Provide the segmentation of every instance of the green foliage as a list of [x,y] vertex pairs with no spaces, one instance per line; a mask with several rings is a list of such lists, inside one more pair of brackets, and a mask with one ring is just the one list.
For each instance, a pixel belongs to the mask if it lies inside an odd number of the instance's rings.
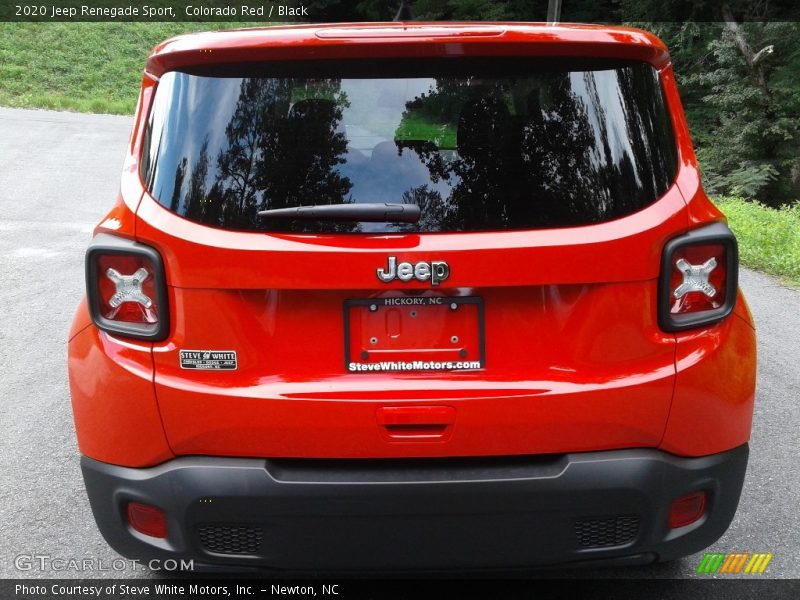
[[728,218],[729,225],[737,237],[741,263],[747,266],[783,277],[796,285],[800,285],[800,203],[775,209],[737,197],[719,197],[715,202]]
[[692,23],[642,24],[664,39],[671,50],[675,70],[704,178],[704,186],[711,194],[736,194],[749,199],[759,198],[771,207],[793,202],[800,198],[800,87],[797,82],[800,71],[800,23],[767,22],[739,24],[741,34],[754,53],[773,45],[774,52],[765,56],[760,64],[763,82],[757,70],[750,66],[732,32],[721,23]]
[[778,178],[778,171],[774,165],[763,162],[743,162],[722,175],[713,168],[722,162],[713,151],[706,147],[698,150],[698,159],[700,163],[711,166],[704,171],[704,188],[707,193],[715,195],[728,193],[750,199],[759,197],[769,184]]

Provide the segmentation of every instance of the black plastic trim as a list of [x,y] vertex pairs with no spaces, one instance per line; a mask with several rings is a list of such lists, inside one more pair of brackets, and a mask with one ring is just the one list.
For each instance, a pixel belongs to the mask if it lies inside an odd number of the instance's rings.
[[[128,239],[108,234],[99,234],[94,237],[87,250],[85,261],[86,291],[88,307],[92,320],[97,327],[106,332],[131,338],[152,341],[160,341],[166,338],[169,332],[169,312],[163,260],[158,252],[150,247]],[[148,259],[154,265],[154,284],[159,312],[157,325],[146,325],[116,322],[102,316],[97,295],[96,258],[101,255],[140,255]]]
[[[432,459],[390,459],[327,460],[214,457],[180,457],[150,468],[126,468],[82,457],[83,476],[94,516],[102,535],[115,550],[131,559],[182,558],[225,567],[246,566],[287,571],[398,571],[520,568],[551,565],[628,564],[632,561],[670,560],[702,550],[722,537],[735,515],[746,470],[749,449],[746,444],[721,453],[695,458],[680,457],[654,449],[629,449],[542,456]],[[638,515],[641,523],[634,537],[619,545],[584,548],[575,534],[576,520],[613,518],[622,515]],[[262,529],[263,545],[252,554],[223,554],[204,548],[197,529],[210,524]],[[134,533],[125,521],[124,508],[132,500],[161,507],[168,516],[168,539],[160,540]],[[695,523],[676,529],[668,529],[669,508],[673,500],[698,490],[708,493],[707,513]]]
[[[658,323],[663,331],[674,332],[714,324],[728,317],[735,307],[738,288],[738,245],[734,235],[724,222],[717,222],[687,232],[666,242],[662,253],[658,295]],[[670,283],[672,272],[672,256],[680,247],[715,243],[726,246],[726,301],[720,308],[684,315],[674,315],[670,313]]]

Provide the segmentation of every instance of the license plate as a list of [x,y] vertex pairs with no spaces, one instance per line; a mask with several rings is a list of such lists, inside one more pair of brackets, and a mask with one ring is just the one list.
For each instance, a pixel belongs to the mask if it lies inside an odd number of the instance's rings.
[[482,299],[478,297],[403,296],[347,300],[344,309],[345,365],[348,372],[456,371],[480,369],[484,367],[484,313]]

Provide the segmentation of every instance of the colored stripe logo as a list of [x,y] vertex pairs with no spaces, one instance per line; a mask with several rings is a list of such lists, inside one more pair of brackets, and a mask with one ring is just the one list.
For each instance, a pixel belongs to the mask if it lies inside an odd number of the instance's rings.
[[749,574],[763,574],[774,554],[770,553],[706,553],[703,558],[696,571],[699,574],[738,574],[742,573]]

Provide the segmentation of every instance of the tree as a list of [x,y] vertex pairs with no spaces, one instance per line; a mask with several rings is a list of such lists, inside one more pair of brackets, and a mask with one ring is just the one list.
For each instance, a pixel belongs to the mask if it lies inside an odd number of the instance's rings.
[[796,201],[800,195],[800,89],[796,83],[800,70],[800,27],[797,23],[728,21],[709,23],[638,24],[650,29],[665,40],[670,48],[675,70],[704,178],[704,187],[711,194],[736,193],[775,206]]

